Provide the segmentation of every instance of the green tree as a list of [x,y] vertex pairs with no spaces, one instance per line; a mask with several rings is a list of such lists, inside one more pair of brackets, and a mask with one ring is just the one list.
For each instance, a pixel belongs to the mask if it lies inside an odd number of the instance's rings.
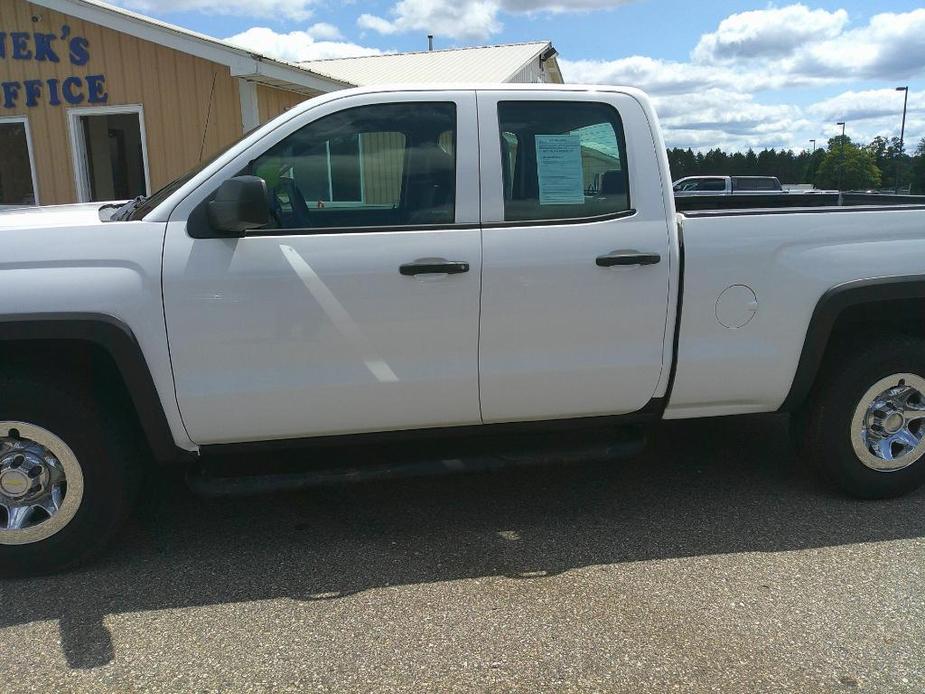
[[813,183],[820,187],[835,188],[838,184],[839,171],[844,174],[843,189],[864,189],[875,188],[894,190],[898,173],[899,188],[905,188],[912,184],[914,192],[925,194],[925,146],[921,142],[913,157],[900,150],[898,138],[878,136],[868,145],[861,147],[845,139],[845,161],[842,162],[841,137],[832,138],[827,148],[820,147],[813,152],[771,149],[726,152],[718,147],[696,153],[690,148],[668,148],[667,153],[673,181],[686,176],[708,175],[751,176],[775,176],[784,184]]
[[801,183],[813,183],[816,179],[817,173],[820,166],[825,157],[826,150],[820,147],[811,153],[807,153],[801,179]]
[[922,138],[917,146],[911,169],[912,194],[925,194],[925,138]]
[[888,190],[908,186],[910,182],[913,159],[904,153],[904,147],[900,147],[900,141],[898,137],[890,137],[876,136],[866,148],[872,154],[876,165],[881,173],[881,187]]
[[816,172],[814,183],[817,188],[849,190],[861,190],[881,187],[881,173],[876,165],[875,156],[868,148],[859,147],[846,136],[837,136],[829,140],[827,150]]

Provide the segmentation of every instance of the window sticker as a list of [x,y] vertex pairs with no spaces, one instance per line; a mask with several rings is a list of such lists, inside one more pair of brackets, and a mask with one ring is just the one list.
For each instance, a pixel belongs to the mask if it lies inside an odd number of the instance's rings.
[[540,205],[584,204],[583,177],[580,136],[576,135],[539,135],[535,136],[537,164],[537,173]]

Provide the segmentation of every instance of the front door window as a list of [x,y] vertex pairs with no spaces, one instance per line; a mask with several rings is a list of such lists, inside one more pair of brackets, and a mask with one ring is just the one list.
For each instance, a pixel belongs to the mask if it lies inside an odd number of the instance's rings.
[[443,224],[453,224],[455,215],[456,169],[456,106],[450,102],[400,102],[356,107],[321,118],[290,135],[254,161],[247,172],[266,180],[277,228],[293,230],[368,228]]

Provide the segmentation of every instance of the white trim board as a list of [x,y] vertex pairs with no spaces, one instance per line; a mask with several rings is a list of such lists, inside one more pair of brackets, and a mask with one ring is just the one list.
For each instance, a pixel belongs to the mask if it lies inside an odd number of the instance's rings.
[[247,133],[256,128],[260,125],[259,108],[257,89],[255,83],[238,77],[237,81],[241,106],[242,126],[243,133]]
[[40,205],[40,196],[38,186],[37,170],[35,161],[32,135],[28,116],[0,116],[0,124],[7,123],[22,123],[24,127],[29,161],[31,170],[31,176],[34,200],[36,205]]

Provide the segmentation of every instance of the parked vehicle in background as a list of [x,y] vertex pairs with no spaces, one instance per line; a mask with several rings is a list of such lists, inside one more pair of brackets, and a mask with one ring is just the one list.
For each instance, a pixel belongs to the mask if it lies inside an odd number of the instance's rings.
[[[188,465],[193,488],[213,494],[297,487],[337,479],[378,479],[399,471],[452,471],[498,463],[625,455],[642,447],[641,427],[662,420],[788,411],[807,461],[847,494],[869,498],[894,496],[917,488],[925,474],[925,205],[877,206],[883,196],[859,196],[857,209],[801,206],[825,195],[735,195],[736,188],[780,188],[774,179],[715,177],[734,194],[715,198],[672,196],[667,154],[654,110],[645,94],[630,88],[507,84],[475,87],[380,87],[338,91],[301,103],[154,195],[119,206],[87,204],[0,212],[0,576],[73,568],[102,550],[131,510],[143,470],[166,464]],[[788,209],[756,209],[768,201],[800,203]],[[711,209],[677,212],[708,201]],[[299,446],[301,455],[271,454]]]
[[780,181],[776,177],[766,176],[692,176],[680,179],[673,184],[673,189],[676,196],[738,194],[783,193]]

